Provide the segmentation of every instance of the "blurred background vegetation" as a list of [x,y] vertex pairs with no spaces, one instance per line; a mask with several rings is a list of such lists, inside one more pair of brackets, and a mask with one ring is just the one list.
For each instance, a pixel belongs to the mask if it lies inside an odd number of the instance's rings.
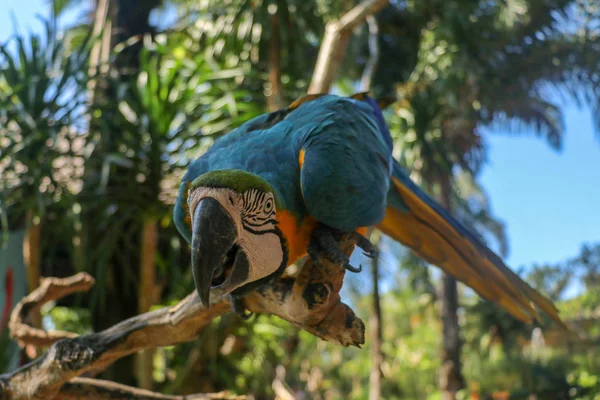
[[[255,115],[284,106],[307,92],[326,25],[357,5],[357,1],[253,0],[53,0],[41,34],[16,32],[0,49],[0,219],[2,232],[0,371],[9,371],[44,349],[22,352],[7,338],[6,319],[10,309],[26,291],[36,288],[39,276],[66,276],[84,270],[98,279],[94,291],[44,307],[37,324],[82,333],[105,328],[135,314],[174,303],[193,290],[187,246],[170,219],[178,181],[186,166],[219,136]],[[348,278],[343,292],[369,326],[364,349],[333,347],[275,317],[259,316],[247,323],[230,314],[211,323],[195,342],[123,359],[104,372],[101,377],[167,393],[189,393],[227,390],[251,394],[257,399],[284,398],[281,389],[299,399],[569,399],[600,399],[600,242],[583,244],[580,253],[554,264],[526,266],[521,272],[531,284],[556,301],[573,332],[558,331],[549,324],[534,328],[520,323],[383,237],[375,237],[383,254],[367,272]],[[533,133],[559,151],[565,130],[560,99],[569,98],[594,110],[596,125],[600,125],[600,7],[595,0],[395,0],[353,33],[343,57],[332,92],[349,95],[369,86],[374,97],[392,101],[385,113],[395,141],[395,153],[417,181],[505,256],[509,239],[477,178],[487,158],[484,128],[496,125],[515,133]],[[60,25],[64,12],[82,10],[75,24]],[[567,287],[577,287],[575,296],[564,296]]]

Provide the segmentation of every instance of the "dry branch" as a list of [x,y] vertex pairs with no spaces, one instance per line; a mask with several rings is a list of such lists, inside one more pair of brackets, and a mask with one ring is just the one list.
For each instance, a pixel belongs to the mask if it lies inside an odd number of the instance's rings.
[[362,77],[361,76],[360,90],[366,92],[370,90],[374,76],[379,60],[380,51],[379,46],[379,27],[376,19],[373,15],[367,16],[367,22],[369,30],[368,47],[369,45],[369,58],[365,66]]
[[[43,303],[77,291],[90,289],[94,279],[83,273],[66,279],[48,278],[43,280],[39,288],[18,304],[11,317],[11,331],[13,336],[23,343],[51,343],[59,337],[63,339],[53,343],[47,353],[18,370],[8,374],[0,375],[0,400],[43,399],[71,399],[74,393],[92,392],[102,389],[107,397],[110,390],[123,390],[127,387],[100,385],[101,381],[73,379],[87,372],[102,370],[118,359],[145,349],[172,345],[192,340],[215,318],[231,311],[228,297],[218,293],[211,293],[211,308],[207,309],[202,306],[195,291],[175,306],[165,308],[139,315],[124,321],[104,331],[77,337],[71,333],[65,332],[58,335],[34,329],[25,323],[29,311],[39,309]],[[364,343],[364,325],[351,309],[341,302],[339,296],[344,274],[343,268],[323,260],[323,266],[316,265],[311,261],[307,262],[296,277],[284,277],[245,297],[246,307],[253,312],[274,314],[326,340],[345,345],[359,345]],[[161,399],[158,394],[142,394],[134,396],[135,389],[129,388],[130,399]],[[352,251],[354,244],[346,240],[341,247],[348,254]],[[185,399],[185,397],[170,397],[176,399]]]
[[11,337],[21,344],[30,344],[36,346],[45,347],[65,338],[73,338],[78,336],[72,332],[58,331],[47,332],[41,329],[32,326],[32,315],[38,314],[42,305],[51,301],[59,299],[76,292],[88,291],[94,284],[94,279],[90,276],[82,272],[71,277],[63,279],[55,278],[41,278],[39,287],[24,298],[16,305],[11,315],[9,326]]
[[311,83],[309,87],[308,93],[328,93],[343,57],[351,34],[354,29],[365,21],[367,17],[376,13],[390,2],[388,0],[366,0],[356,6],[337,21],[329,22],[326,26],[325,34],[320,48]]

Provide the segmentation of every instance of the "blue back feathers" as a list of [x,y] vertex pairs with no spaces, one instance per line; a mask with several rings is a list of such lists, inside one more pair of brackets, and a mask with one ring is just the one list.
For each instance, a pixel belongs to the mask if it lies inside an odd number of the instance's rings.
[[[183,205],[187,183],[210,170],[239,169],[256,174],[271,183],[284,209],[300,217],[316,213],[333,225],[348,226],[356,224],[364,227],[366,222],[374,223],[382,217],[380,209],[380,197],[385,198],[387,194],[391,164],[391,138],[377,104],[372,99],[358,100],[330,95],[326,95],[301,104],[298,108],[288,112],[284,110],[259,116],[245,123],[217,140],[209,150],[191,164],[183,179],[175,212],[177,226],[184,225],[185,209]],[[363,209],[351,208],[348,203],[356,204],[357,196],[368,196],[360,202],[370,206]],[[306,155],[303,167],[306,176],[301,184],[300,150],[304,150]],[[329,202],[324,196],[333,196],[334,200],[343,198],[349,196],[348,201]],[[375,204],[368,199],[377,197]],[[310,197],[310,201],[305,201],[304,196]]]

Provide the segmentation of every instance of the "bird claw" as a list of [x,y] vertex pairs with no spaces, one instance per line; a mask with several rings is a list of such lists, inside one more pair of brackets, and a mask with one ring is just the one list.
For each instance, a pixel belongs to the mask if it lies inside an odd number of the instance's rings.
[[362,270],[362,265],[359,264],[359,268],[355,267],[348,263],[345,263],[344,266],[345,269],[351,272],[358,273],[360,273]]
[[378,251],[369,240],[357,231],[353,231],[350,235],[351,239],[355,241],[356,245],[363,250],[363,254],[369,258],[374,258],[378,255]]
[[[319,259],[319,255],[323,255],[327,259],[336,264],[341,265],[347,270],[354,273],[358,273],[362,271],[362,264],[358,268],[351,265],[347,256],[343,253],[339,247],[337,240],[347,233],[320,223],[312,233],[311,239],[307,248],[307,253],[310,257],[317,265],[321,265]],[[368,257],[375,257],[377,252],[373,245],[363,236],[357,232],[352,232],[350,235],[351,239],[355,241],[357,246],[361,248]]]

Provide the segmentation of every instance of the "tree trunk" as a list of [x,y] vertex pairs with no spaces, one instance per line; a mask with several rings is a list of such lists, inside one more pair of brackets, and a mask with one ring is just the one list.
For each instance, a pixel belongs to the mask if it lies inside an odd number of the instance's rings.
[[91,79],[87,82],[88,94],[88,100],[89,104],[93,104],[99,74],[105,75],[107,71],[108,65],[111,37],[111,23],[108,17],[111,4],[109,0],[97,0],[96,6],[92,18],[93,19],[92,34],[95,38],[102,34],[101,38],[95,42],[91,50],[89,64],[88,72]]
[[[23,245],[23,255],[27,273],[28,290],[29,294],[39,286],[41,274],[40,254],[41,224],[40,218],[35,216],[32,210],[28,210],[26,216],[26,229],[27,229]],[[41,317],[39,311],[31,314],[32,325],[36,327],[41,327]]]
[[[382,348],[382,317],[378,279],[379,279],[379,257],[377,256],[372,261],[373,307],[372,314],[369,320],[371,334],[372,358],[372,365],[369,383],[369,400],[377,400],[381,399],[381,391],[382,372],[381,368],[383,360]],[[373,242],[377,248],[380,240],[380,239],[379,237]]]
[[[141,242],[140,267],[140,275],[138,291],[138,308],[140,314],[148,312],[152,306],[157,302],[157,290],[155,268],[155,257],[158,242],[157,223],[154,218],[150,218],[143,225]],[[153,358],[155,351],[154,349],[148,349],[137,354],[136,361],[138,383],[140,388],[152,390],[153,366]]]
[[[156,32],[149,22],[149,17],[152,10],[162,4],[162,0],[116,0],[116,10],[115,19],[113,22],[113,46],[134,37],[141,39],[148,34],[152,35]],[[139,54],[143,46],[143,41],[139,40],[133,44],[124,48],[115,59],[115,63],[117,68],[121,69],[120,73],[135,73],[139,67]]]
[[267,99],[267,106],[269,111],[275,111],[285,107],[283,86],[281,79],[281,58],[280,27],[279,16],[276,12],[272,17],[272,25],[271,34],[269,42],[268,75],[270,87],[270,93]]
[[[146,226],[144,222],[139,220],[140,214],[122,210],[117,211],[121,229],[116,233],[98,220],[104,211],[102,203],[87,208],[84,218],[88,234],[86,238],[87,246],[92,246],[107,234],[118,235],[114,239],[116,251],[103,255],[102,273],[104,286],[104,304],[92,310],[92,322],[95,330],[102,330],[138,313],[142,304],[138,302],[138,291],[143,283],[140,273],[144,265],[152,265],[153,261],[144,261],[141,256],[145,251],[142,243]],[[102,40],[93,49],[90,62],[90,72],[100,73],[90,83],[90,103],[101,105],[106,108],[118,106],[114,99],[117,89],[111,86],[110,81],[104,78],[111,72],[126,77],[135,77],[139,66],[139,52],[142,47],[142,41],[126,47],[115,56],[114,62],[109,63],[109,55],[116,45],[132,37],[140,39],[146,34],[153,34],[153,29],[149,23],[149,15],[153,8],[161,4],[161,0],[96,0],[93,31],[97,33],[102,32]],[[146,387],[151,383],[151,375],[148,371],[152,364],[148,359],[149,355],[141,355],[143,362],[136,365],[133,356],[120,359],[102,374],[103,378],[130,385]],[[93,191],[104,164],[105,154],[118,151],[118,137],[106,134],[100,120],[92,118],[89,129],[94,133],[101,133],[99,143],[86,166],[90,178],[86,180],[84,191]],[[119,187],[120,183],[110,176],[106,185],[109,189],[106,195],[109,204],[112,195],[126,189]],[[141,296],[153,296],[149,292]],[[120,173],[115,166],[116,174]],[[104,112],[101,118],[106,118]],[[155,256],[153,251],[149,256]],[[142,365],[145,372],[141,372]]]
[[[464,387],[464,380],[462,375],[460,359],[461,348],[460,331],[457,312],[458,308],[458,301],[457,282],[453,277],[444,273],[442,277],[440,292],[440,297],[442,305],[443,341],[442,364],[440,375],[440,388],[443,400],[454,400],[458,391]],[[448,177],[440,178],[441,190],[440,202],[449,212],[451,209],[451,185]]]

